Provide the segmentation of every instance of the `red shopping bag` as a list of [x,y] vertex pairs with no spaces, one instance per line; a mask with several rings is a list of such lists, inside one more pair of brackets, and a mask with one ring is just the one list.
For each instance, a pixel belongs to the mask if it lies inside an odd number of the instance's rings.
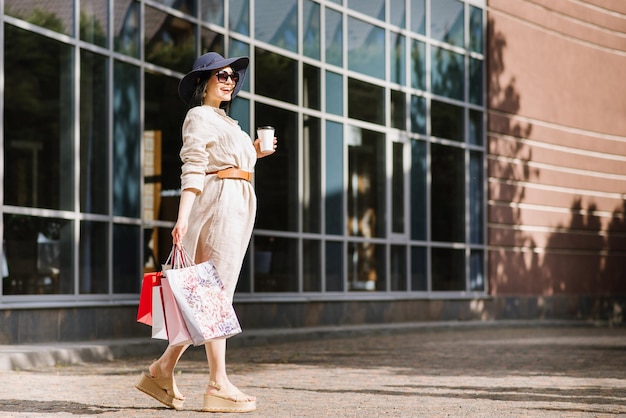
[[144,324],[152,326],[152,309],[153,287],[161,285],[162,271],[146,273],[144,275],[138,308],[137,321]]

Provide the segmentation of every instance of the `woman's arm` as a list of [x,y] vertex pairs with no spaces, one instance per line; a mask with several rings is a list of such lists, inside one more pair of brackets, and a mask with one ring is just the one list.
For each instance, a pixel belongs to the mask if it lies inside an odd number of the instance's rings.
[[173,243],[179,247],[181,246],[183,238],[187,232],[188,226],[188,220],[191,209],[196,197],[196,192],[192,189],[186,189],[181,192],[177,221],[172,231]]

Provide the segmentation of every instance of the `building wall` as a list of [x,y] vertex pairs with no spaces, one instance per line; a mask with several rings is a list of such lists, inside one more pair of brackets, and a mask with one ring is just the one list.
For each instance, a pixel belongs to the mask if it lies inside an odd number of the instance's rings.
[[626,67],[626,3],[606,1],[490,0],[488,14],[488,229],[489,254],[488,258],[490,291],[492,295],[624,295],[626,291],[626,89],[623,72]]

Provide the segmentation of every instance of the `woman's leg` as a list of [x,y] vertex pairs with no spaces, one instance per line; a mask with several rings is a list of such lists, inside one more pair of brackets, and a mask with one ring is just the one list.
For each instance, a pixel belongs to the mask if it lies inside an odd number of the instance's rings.
[[[168,346],[159,359],[156,360],[150,365],[149,370],[150,374],[154,377],[167,378],[173,377],[173,372],[180,358],[189,345],[185,345],[183,346]],[[184,396],[179,391],[174,381],[174,385],[175,398],[184,399]]]
[[[230,396],[243,394],[240,390],[229,381],[226,370],[226,339],[219,339],[205,343],[205,348],[210,371],[209,380],[218,384],[222,391]],[[218,388],[210,386],[206,389],[208,394],[214,393],[218,391]],[[245,395],[248,401],[252,401],[256,399],[254,396]]]

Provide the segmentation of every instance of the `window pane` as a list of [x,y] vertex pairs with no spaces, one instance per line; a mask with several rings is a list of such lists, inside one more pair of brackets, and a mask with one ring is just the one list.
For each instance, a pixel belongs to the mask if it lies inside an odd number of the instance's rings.
[[255,262],[259,261],[264,264],[255,264],[254,290],[258,292],[298,292],[298,245],[297,240],[284,238],[273,237],[255,236],[255,244],[259,249],[263,248],[264,254],[255,253]]
[[326,73],[326,112],[338,115],[343,115],[343,79],[341,75],[328,71]]
[[201,0],[201,12],[200,12],[202,20],[205,22],[215,24],[220,26],[224,26],[224,4],[225,0]]
[[114,169],[113,182],[113,204],[114,216],[140,217],[140,191],[139,180],[141,175],[140,154],[141,145],[140,140],[142,136],[139,128],[140,118],[139,110],[140,106],[140,73],[138,67],[117,61],[114,64],[113,130],[113,154],[113,165]]
[[322,200],[321,187],[321,123],[320,119],[308,115],[304,115],[304,120],[302,144],[303,162],[303,184],[302,199],[303,221],[303,231],[317,233],[321,232],[321,204]]
[[327,234],[341,235],[344,233],[343,196],[344,185],[343,162],[343,125],[335,122],[326,121],[326,154],[325,158],[326,162],[325,166],[326,178],[325,208],[326,230]]
[[176,221],[180,189],[180,174],[181,163],[179,155],[181,144],[181,126],[186,112],[186,108],[178,97],[177,90],[179,79],[150,72],[145,72],[145,129],[142,136],[144,155],[143,168],[144,190],[143,220],[161,220]]
[[232,102],[229,114],[232,118],[238,122],[241,128],[245,132],[252,132],[252,135],[256,134],[256,131],[251,131],[250,110],[250,101],[239,96]]
[[142,233],[139,226],[129,225],[121,225],[117,224],[113,226],[113,260],[112,264],[113,270],[113,293],[139,293],[141,281],[143,276],[141,268],[142,264],[140,259],[139,252]]
[[484,259],[484,255],[483,251],[477,251],[473,250],[470,255],[470,290],[475,291],[481,291],[485,290],[485,282]]
[[407,261],[406,252],[407,250],[405,246],[392,245],[390,250],[391,278],[391,291],[406,291],[408,286],[407,279]]
[[107,0],[80,0],[80,39],[87,42],[100,46],[105,47],[107,46],[108,19],[107,18],[108,15]]
[[[228,57],[236,57],[243,56],[250,57],[250,47],[247,43],[231,38],[230,39],[229,50]],[[249,68],[244,81],[240,90],[250,92],[250,81],[251,77],[250,70]]]
[[296,113],[256,102],[255,119],[258,125],[270,125],[275,127],[279,145],[277,150],[268,161],[260,160],[255,169],[255,187],[258,197],[258,207],[256,223],[256,228],[271,230],[298,231],[299,206],[298,187],[299,169],[298,165],[299,141],[293,139],[298,137],[298,117]]
[[[204,53],[212,51],[218,53],[223,56],[227,56],[224,51],[224,37],[223,35],[203,27],[201,30],[201,52]],[[186,63],[187,67],[184,71],[185,73],[190,70],[193,62],[192,60]],[[195,60],[195,56],[193,59]]]
[[320,59],[321,55],[321,50],[320,42],[321,38],[320,31],[320,5],[310,0],[305,0],[303,3],[303,22],[304,26],[303,31],[303,52],[305,56],[316,59]]
[[412,62],[411,69],[411,87],[417,89],[426,90],[426,48],[424,43],[416,40],[412,40],[411,58]]
[[470,36],[470,50],[474,52],[483,53],[483,13],[482,9],[477,8],[473,6],[470,6],[470,26],[469,30]]
[[465,290],[465,263],[464,250],[460,250],[444,248],[432,248],[432,291],[461,291]]
[[472,109],[469,109],[469,143],[476,145],[483,145],[484,141],[483,118],[483,113]]
[[139,52],[140,33],[139,20],[140,7],[138,2],[134,0],[115,0],[114,5],[114,39],[115,51],[134,57],[139,57]]
[[303,63],[303,87],[302,91],[303,95],[303,105],[308,108],[319,110],[321,106],[320,87],[320,69],[317,67]]
[[297,61],[275,53],[264,50],[260,48],[255,48],[256,68],[254,72],[256,93],[264,96],[291,103],[297,104],[298,96],[298,66]]
[[426,224],[427,186],[427,167],[426,142],[419,140],[411,140],[411,158],[410,187],[411,193],[410,197],[411,217],[411,239],[416,240],[426,240],[427,236]]
[[406,19],[406,5],[405,0],[390,0],[390,11],[389,22],[394,25],[398,26],[404,29],[406,25],[405,21]]
[[464,5],[461,1],[455,0],[438,0],[431,2],[431,37],[437,40],[445,42],[457,46],[464,47]]
[[384,21],[385,19],[385,0],[348,0],[348,7],[353,10],[357,11],[371,17]]
[[385,92],[383,87],[361,81],[353,78],[348,78],[348,111],[349,117],[377,124],[384,125],[386,108],[385,103]]
[[386,207],[385,202],[385,184],[386,180],[385,169],[385,138],[383,134],[351,126],[348,139],[348,175],[349,181],[347,190],[348,198],[347,216],[348,222],[348,235],[369,238],[385,236]]
[[80,108],[80,165],[81,169],[80,182],[80,204],[82,212],[108,214],[109,192],[109,174],[108,163],[109,159],[108,116],[108,95],[102,93],[108,91],[107,74],[108,60],[104,57],[81,49]]
[[386,56],[385,47],[385,33],[383,28],[350,17],[348,20],[348,69],[364,74],[383,79],[385,78],[385,60],[381,58]]
[[298,7],[297,0],[255,0],[255,38],[260,41],[266,42],[271,44],[294,52],[298,52]]
[[402,130],[406,130],[406,97],[404,93],[396,90],[391,90],[391,119],[392,127]]
[[230,30],[240,33],[244,35],[249,35],[250,32],[249,27],[249,0],[229,0],[229,24]]
[[348,253],[347,257],[348,263],[348,278],[350,290],[357,291],[382,291],[386,290],[385,273],[385,246],[376,244],[370,242],[358,243],[349,242],[348,245]]
[[175,9],[190,15],[195,16],[197,11],[196,10],[197,6],[196,4],[196,0],[152,0],[156,2]]
[[321,265],[321,241],[303,240],[303,291],[308,292],[320,292],[322,288],[321,280],[322,276]]
[[4,92],[4,204],[54,209],[74,210],[74,161],[73,85],[72,80],[74,76],[71,48],[48,38],[5,24]]
[[483,105],[483,61],[470,58],[469,63],[470,80],[469,83],[469,99],[471,103],[478,105]]
[[436,144],[431,144],[431,168],[432,176],[431,199],[431,228],[433,241],[458,242],[465,242],[465,198],[464,151],[458,148]]
[[65,219],[45,218],[8,214],[3,215],[4,241],[8,274],[3,280],[3,295],[30,294],[70,294],[74,293],[73,244],[73,222]]
[[424,97],[411,95],[411,132],[419,134],[426,134],[426,100]]
[[405,212],[404,207],[405,197],[404,188],[405,184],[404,169],[404,143],[393,142],[392,147],[392,194],[391,198],[392,212],[392,217],[391,221],[392,227],[392,232],[397,233],[405,233]]
[[10,0],[4,0],[4,12],[8,15],[21,19],[33,24],[50,30],[68,35],[72,35],[74,26],[73,22],[74,10],[73,2],[65,1],[44,2],[38,1]]
[[425,8],[425,0],[410,0],[411,7],[410,8],[411,12],[410,23],[410,27],[411,31],[424,35],[425,33],[425,20],[426,15]]
[[474,244],[480,244],[484,243],[484,204],[485,206],[484,196],[483,153],[472,151],[470,154],[470,183],[469,181],[470,195],[470,242]]
[[109,272],[109,253],[108,224],[101,222],[82,221],[80,226],[79,277],[80,294],[109,294],[108,280]]
[[172,247],[172,238],[171,234],[172,228],[168,227],[163,228],[153,227],[143,227],[143,268],[145,272],[161,270],[161,266],[167,259],[170,254]]
[[326,27],[325,31],[326,49],[326,62],[333,65],[339,66],[343,66],[343,41],[342,18],[342,14],[326,7],[325,12],[326,17],[325,22]]
[[390,42],[391,46],[390,51],[390,80],[391,82],[403,85],[406,83],[406,54],[405,52],[406,38],[398,33],[390,32]]
[[428,290],[427,279],[427,266],[428,268],[427,249],[424,247],[411,247],[411,290],[416,291],[424,291]]
[[326,292],[340,291],[344,291],[344,274],[343,269],[344,259],[343,255],[344,251],[342,242],[326,242],[325,248],[326,266]]
[[464,140],[464,123],[463,108],[450,104],[431,100],[431,134],[436,137],[445,138],[461,142]]
[[196,57],[195,34],[195,27],[191,22],[167,14],[151,7],[145,7],[145,59],[149,62],[182,72],[189,72],[189,67]]
[[462,55],[442,48],[432,47],[432,60],[431,83],[432,93],[459,100],[464,100],[464,60]]

